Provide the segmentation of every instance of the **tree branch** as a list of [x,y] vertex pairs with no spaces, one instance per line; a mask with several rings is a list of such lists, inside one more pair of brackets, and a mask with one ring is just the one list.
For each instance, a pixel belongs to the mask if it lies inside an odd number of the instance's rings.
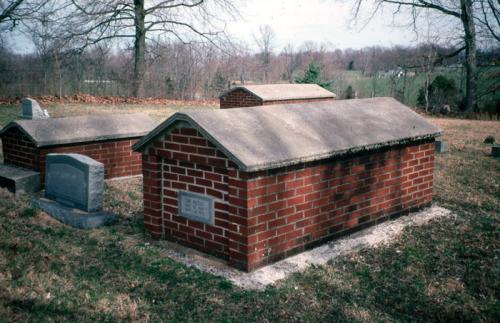
[[410,1],[410,2],[406,1],[388,0],[381,0],[386,3],[395,4],[403,6],[409,6],[421,8],[425,8],[434,9],[439,11],[445,14],[460,18],[461,14],[451,10],[439,5],[423,0]]

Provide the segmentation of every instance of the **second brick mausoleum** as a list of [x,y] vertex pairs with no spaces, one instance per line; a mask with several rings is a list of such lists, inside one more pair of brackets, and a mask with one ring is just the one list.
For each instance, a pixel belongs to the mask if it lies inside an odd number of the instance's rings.
[[428,205],[433,201],[434,141],[440,130],[407,107],[391,98],[366,99],[277,105],[268,106],[264,109],[258,107],[222,110],[191,110],[174,114],[133,146],[134,150],[142,152],[144,193],[144,220],[146,229],[156,238],[164,238],[211,254],[226,260],[233,266],[248,271],[284,258],[337,237]]
[[141,168],[141,154],[132,152],[131,146],[157,126],[157,122],[147,115],[143,114],[129,114],[117,115],[107,114],[105,115],[96,115],[28,120],[20,120],[12,121],[0,130],[0,137],[2,141],[3,156],[5,164],[40,172],[42,184],[44,180],[47,155],[51,153],[78,153],[94,159],[104,164],[105,168],[105,178],[113,178],[138,175],[142,173]]
[[263,84],[261,85],[243,85],[234,87],[225,92],[219,97],[220,101],[220,108],[223,109],[243,107],[262,106],[281,104],[310,102],[329,101],[333,100],[337,95],[323,88],[316,84]]

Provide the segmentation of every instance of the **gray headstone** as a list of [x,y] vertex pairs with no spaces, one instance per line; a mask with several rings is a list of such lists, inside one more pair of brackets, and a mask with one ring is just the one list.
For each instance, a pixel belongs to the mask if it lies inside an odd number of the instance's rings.
[[49,118],[48,112],[40,107],[37,101],[33,99],[29,98],[23,98],[21,102],[22,104],[22,117],[25,119],[45,119]]
[[102,201],[104,185],[104,165],[101,163],[89,157],[78,154],[48,154],[46,161],[46,172],[45,193],[46,197],[67,206],[80,209],[89,212],[98,211],[102,209]]
[[436,141],[435,142],[435,148],[436,152],[441,153],[447,152],[448,150],[448,145],[447,141],[438,140]]
[[500,158],[500,145],[493,145],[492,148],[491,154],[493,157]]

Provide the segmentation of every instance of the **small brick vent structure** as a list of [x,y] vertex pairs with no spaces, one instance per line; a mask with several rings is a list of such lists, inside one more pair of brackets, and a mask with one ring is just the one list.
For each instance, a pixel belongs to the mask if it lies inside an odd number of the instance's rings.
[[129,114],[127,115],[111,115],[85,116],[62,118],[53,118],[41,120],[19,120],[11,122],[0,131],[4,159],[4,163],[40,172],[42,183],[44,178],[46,156],[50,153],[78,153],[91,157],[105,165],[105,178],[113,178],[127,176],[138,175],[142,174],[142,165],[141,154],[132,151],[131,146],[158,124],[146,114]]
[[323,101],[329,101],[335,98],[335,94],[315,84],[267,84],[263,85],[253,85],[239,86],[232,88],[224,93],[220,97],[220,109],[271,105],[276,104],[299,103]]
[[[434,141],[440,130],[412,111],[392,98],[352,100],[270,106],[266,109],[257,108],[202,111],[188,111],[173,115],[135,145],[134,149],[143,152],[144,217],[145,228],[156,238],[164,238],[208,253],[226,260],[233,266],[249,271],[318,245],[326,241],[429,205],[433,195]],[[181,206],[181,200],[186,194],[193,198]],[[191,217],[190,212],[198,212],[201,220]]]

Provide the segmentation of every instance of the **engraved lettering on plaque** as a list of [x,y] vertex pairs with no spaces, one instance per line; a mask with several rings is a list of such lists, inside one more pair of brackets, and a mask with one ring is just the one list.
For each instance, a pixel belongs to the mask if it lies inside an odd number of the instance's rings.
[[179,191],[179,215],[192,220],[213,225],[214,223],[214,200],[212,197],[195,193],[184,191]]

